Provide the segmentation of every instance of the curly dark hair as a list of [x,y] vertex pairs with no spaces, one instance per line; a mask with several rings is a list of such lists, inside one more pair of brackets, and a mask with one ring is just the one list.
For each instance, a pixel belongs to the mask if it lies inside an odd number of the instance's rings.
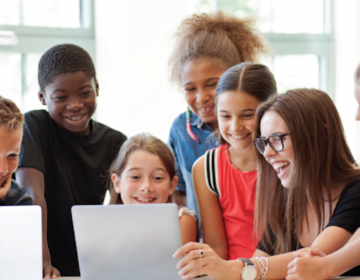
[[184,20],[179,27],[175,35],[176,42],[174,50],[170,58],[169,63],[171,70],[171,77],[174,82],[181,84],[181,71],[182,67],[186,61],[206,58],[215,59],[220,61],[225,70],[234,65],[244,62],[256,62],[259,54],[268,52],[267,46],[264,40],[260,34],[255,28],[255,22],[251,19],[242,19],[231,16],[219,11],[213,14],[208,14],[194,15]]
[[41,91],[44,91],[45,86],[53,82],[56,76],[60,74],[70,73],[74,73],[78,71],[82,71],[83,72],[90,77],[94,78],[96,82],[96,73],[94,65],[92,60],[89,54],[82,48],[78,46],[71,44],[61,44],[53,47],[44,53],[40,60],[38,68],[38,80]]

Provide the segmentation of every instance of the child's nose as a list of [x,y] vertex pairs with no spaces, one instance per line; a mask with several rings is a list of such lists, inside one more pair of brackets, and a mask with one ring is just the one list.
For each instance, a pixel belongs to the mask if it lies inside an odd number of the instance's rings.
[[209,98],[209,94],[207,90],[205,89],[199,89],[198,93],[197,94],[197,101],[200,103],[206,103]]
[[74,110],[81,109],[83,106],[83,101],[79,99],[75,98],[71,99],[70,99],[68,104],[67,105],[67,109]]
[[231,125],[231,130],[235,132],[238,131],[242,131],[244,127],[243,123],[240,120],[234,119]]
[[149,192],[153,191],[153,188],[151,183],[150,180],[144,180],[141,186],[141,190],[144,191]]

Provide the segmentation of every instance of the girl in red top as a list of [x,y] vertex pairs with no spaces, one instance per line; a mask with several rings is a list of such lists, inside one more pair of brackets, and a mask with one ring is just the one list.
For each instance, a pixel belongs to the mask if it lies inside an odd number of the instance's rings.
[[256,196],[257,164],[253,142],[253,135],[255,123],[255,112],[259,104],[263,102],[276,93],[276,83],[273,75],[266,66],[259,64],[251,64],[245,62],[232,67],[222,75],[217,85],[215,102],[219,128],[213,133],[219,143],[219,147],[208,152],[196,161],[193,167],[193,178],[202,225],[204,242],[212,247],[218,255],[224,259],[235,259],[240,256],[249,258],[253,255],[257,244],[253,232],[255,202]]

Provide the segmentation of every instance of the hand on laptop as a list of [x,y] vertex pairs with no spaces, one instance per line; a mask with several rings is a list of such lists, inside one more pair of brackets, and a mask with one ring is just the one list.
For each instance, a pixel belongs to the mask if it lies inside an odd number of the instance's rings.
[[176,258],[183,256],[183,257],[178,263],[177,268],[180,269],[179,273],[182,277],[182,279],[190,279],[200,275],[207,275],[214,280],[219,279],[219,280],[223,279],[232,280],[230,279],[239,280],[239,273],[242,269],[244,265],[242,261],[226,261],[220,258],[215,252],[209,245],[200,243],[190,242],[183,246],[174,253],[173,257]]

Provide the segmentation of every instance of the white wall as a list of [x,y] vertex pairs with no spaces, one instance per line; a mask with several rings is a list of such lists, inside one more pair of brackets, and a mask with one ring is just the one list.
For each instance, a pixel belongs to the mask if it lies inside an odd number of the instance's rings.
[[[186,108],[183,94],[169,83],[169,74],[167,64],[173,45],[172,37],[181,20],[188,14],[193,12],[192,7],[194,0],[95,0],[96,63],[100,88],[99,104],[96,117],[99,121],[123,132],[128,136],[141,132],[149,132],[167,142],[169,129],[174,118]],[[334,22],[334,35],[335,102],[343,122],[348,142],[356,158],[360,162],[360,123],[355,122],[354,117],[357,104],[354,99],[353,88],[353,72],[360,59],[360,0],[334,0],[335,17]]]
[[354,98],[354,71],[357,65],[360,61],[360,0],[335,0],[334,5],[335,17],[334,21],[335,41],[335,102],[340,114],[345,130],[346,137],[352,151],[356,159],[360,162],[360,124],[354,120],[357,104]]
[[173,45],[172,37],[178,26],[187,13],[188,8],[187,1],[183,0],[95,0],[95,7],[96,64],[100,89],[100,93],[97,114],[97,120],[123,132],[128,136],[143,132],[149,132],[163,140],[167,141],[171,124],[175,117],[186,109],[186,105],[183,94],[170,84],[167,64]]

